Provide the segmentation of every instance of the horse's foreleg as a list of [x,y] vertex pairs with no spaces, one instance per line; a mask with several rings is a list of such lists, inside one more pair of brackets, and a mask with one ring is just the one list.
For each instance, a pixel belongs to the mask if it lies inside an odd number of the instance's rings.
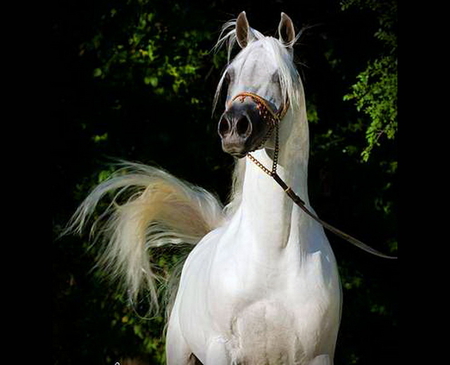
[[193,365],[200,364],[193,354],[183,337],[180,329],[178,323],[178,321],[173,314],[169,321],[167,332],[166,341],[166,353],[167,365]]
[[333,362],[329,355],[320,355],[316,357],[308,364],[311,365],[333,365]]
[[208,347],[206,361],[207,362],[203,365],[229,365],[232,363],[230,357],[229,359],[228,353],[225,347],[225,344],[220,341],[213,341]]

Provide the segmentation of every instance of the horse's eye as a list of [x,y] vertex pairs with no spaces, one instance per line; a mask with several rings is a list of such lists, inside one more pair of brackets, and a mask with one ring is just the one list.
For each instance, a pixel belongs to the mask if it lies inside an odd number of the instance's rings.
[[272,74],[271,79],[272,83],[276,83],[279,84],[280,82],[279,75],[278,71],[276,71]]
[[231,77],[229,73],[227,72],[225,75],[224,81],[227,86],[230,82],[231,80]]
[[233,68],[229,67],[226,72],[224,82],[225,80],[226,85],[229,85],[233,80],[234,76],[234,72]]

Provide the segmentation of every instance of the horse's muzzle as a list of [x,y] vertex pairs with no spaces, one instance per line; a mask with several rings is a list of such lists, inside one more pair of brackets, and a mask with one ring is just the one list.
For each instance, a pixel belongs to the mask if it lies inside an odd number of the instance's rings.
[[235,100],[230,106],[222,115],[218,124],[218,133],[222,141],[222,149],[226,152],[238,158],[245,157],[250,152],[260,148],[264,141],[264,137],[268,134],[269,128],[266,122],[262,117],[257,104],[249,98],[244,101]]

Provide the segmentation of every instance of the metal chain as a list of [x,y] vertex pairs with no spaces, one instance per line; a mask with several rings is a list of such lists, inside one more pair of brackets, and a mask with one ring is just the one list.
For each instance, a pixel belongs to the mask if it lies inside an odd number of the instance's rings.
[[258,160],[250,153],[247,154],[247,157],[265,173],[270,176],[272,177],[276,174],[278,162],[279,150],[279,124],[277,123],[275,127],[275,146],[272,165],[272,169],[270,170],[267,168]]
[[397,259],[397,257],[386,255],[376,250],[359,240],[338,229],[319,218],[308,209],[305,202],[285,183],[277,173],[277,169],[279,153],[279,126],[280,122],[287,110],[286,106],[278,113],[274,113],[268,104],[263,98],[256,94],[250,93],[242,93],[233,98],[242,97],[242,101],[248,96],[254,99],[259,105],[258,109],[262,106],[264,110],[259,112],[267,122],[268,114],[272,115],[270,119],[271,129],[264,139],[262,145],[269,138],[274,128],[275,128],[275,146],[272,167],[271,171],[266,167],[252,155],[248,152],[247,157],[265,173],[273,178],[278,183],[293,202],[298,206],[309,216],[325,228],[363,250],[377,256],[389,259]]
[[271,174],[272,176],[277,173],[276,172],[278,163],[279,149],[279,120],[278,120],[275,126],[275,147],[274,152],[272,169]]
[[249,153],[248,152],[247,156],[254,164],[258,166],[261,170],[267,174],[267,175],[272,176],[272,172],[263,165],[254,157]]

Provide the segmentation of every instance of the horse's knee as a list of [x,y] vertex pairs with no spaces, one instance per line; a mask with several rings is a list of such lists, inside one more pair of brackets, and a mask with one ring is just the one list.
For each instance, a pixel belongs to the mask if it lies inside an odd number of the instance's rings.
[[316,356],[309,364],[310,365],[333,365],[333,363],[332,358],[328,355],[318,355],[320,356]]

